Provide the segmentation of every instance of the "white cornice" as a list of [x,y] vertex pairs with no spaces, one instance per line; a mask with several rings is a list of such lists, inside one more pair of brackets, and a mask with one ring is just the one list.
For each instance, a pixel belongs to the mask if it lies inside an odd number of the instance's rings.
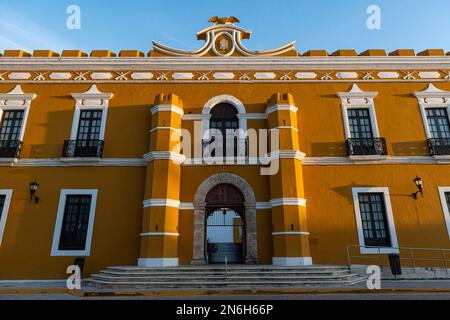
[[87,57],[79,58],[60,57],[56,58],[48,58],[26,57],[16,58],[4,57],[0,58],[0,69],[17,70],[41,70],[45,71],[52,70],[104,70],[111,71],[111,69],[125,71],[146,70],[150,68],[154,70],[234,70],[238,67],[244,70],[348,70],[395,70],[402,69],[411,70],[450,69],[450,56],[431,56],[397,57],[390,56],[382,57],[339,57],[335,56],[321,57],[305,57],[300,57],[178,57],[174,58],[170,57],[120,58],[104,58],[100,59]]

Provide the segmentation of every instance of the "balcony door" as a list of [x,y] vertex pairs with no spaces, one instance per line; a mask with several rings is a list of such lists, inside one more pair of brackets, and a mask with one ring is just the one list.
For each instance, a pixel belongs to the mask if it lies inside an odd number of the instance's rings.
[[[227,149],[230,149],[235,158],[238,154],[238,139],[235,135],[233,142],[233,145],[227,145],[227,130],[235,130],[239,129],[239,120],[237,116],[237,112],[236,108],[231,105],[226,103],[223,103],[216,106],[211,110],[210,129],[216,129],[221,133],[223,141],[223,151],[222,153],[224,157],[227,156]],[[215,156],[215,151],[210,155]],[[213,138],[210,142],[214,142]]]
[[98,155],[101,144],[99,140],[101,127],[102,117],[102,110],[82,110],[80,114],[79,124],[75,149],[75,157],[94,157]]
[[0,124],[0,157],[14,158],[17,157],[20,150],[21,141],[20,140],[20,134],[22,129],[24,114],[24,110],[8,110],[3,112],[2,118]]
[[428,143],[431,155],[450,155],[450,126],[448,113],[446,108],[427,108],[426,111],[428,127],[429,127],[430,137]]

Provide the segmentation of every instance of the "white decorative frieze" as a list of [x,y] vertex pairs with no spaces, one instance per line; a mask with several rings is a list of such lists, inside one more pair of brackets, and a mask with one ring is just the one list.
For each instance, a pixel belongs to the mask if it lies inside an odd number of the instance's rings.
[[423,79],[439,79],[441,76],[442,75],[438,72],[419,72],[419,77]]
[[172,76],[173,79],[176,80],[189,80],[193,79],[194,75],[193,73],[173,73]]
[[112,78],[112,74],[111,73],[103,72],[95,72],[90,75],[91,79],[96,80],[108,80]]
[[216,72],[218,73],[214,73],[213,76],[216,80],[231,80],[235,78],[235,74],[230,72],[229,73],[223,72]]
[[136,80],[151,80],[153,77],[153,73],[147,72],[135,72],[130,75],[131,79]]
[[378,78],[383,79],[398,79],[400,76],[401,75],[397,72],[379,72],[378,74]]
[[51,74],[50,72],[49,78],[53,80],[68,80],[72,78],[72,74],[68,72],[52,72]]
[[254,75],[255,78],[258,79],[275,79],[276,75],[275,73],[271,72],[256,72]]
[[340,79],[354,79],[358,78],[358,73],[356,72],[337,72],[336,75],[337,78]]
[[30,78],[31,76],[31,74],[30,73],[18,72],[13,72],[9,74],[8,77],[11,80],[26,80]]
[[295,75],[297,79],[315,79],[317,78],[317,74],[313,72],[299,72]]

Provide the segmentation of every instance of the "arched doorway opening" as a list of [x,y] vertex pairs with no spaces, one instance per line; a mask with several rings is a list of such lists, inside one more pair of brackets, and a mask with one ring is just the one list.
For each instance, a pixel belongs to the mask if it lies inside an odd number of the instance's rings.
[[[257,250],[256,205],[255,195],[251,186],[244,178],[232,173],[218,173],[209,177],[202,182],[197,189],[194,199],[194,223],[193,246],[193,254],[191,264],[196,265],[203,265],[207,263],[206,234],[207,204],[206,200],[208,193],[210,193],[209,201],[213,200],[212,195],[217,195],[217,192],[210,192],[215,187],[222,184],[228,184],[233,186],[239,190],[244,199],[243,208],[244,206],[244,218],[242,222],[245,226],[243,238],[243,247],[244,263],[249,264],[253,264],[257,263]],[[235,207],[235,203],[226,203],[225,207]]]
[[206,197],[206,253],[208,263],[223,263],[226,261],[229,263],[244,263],[245,233],[245,201],[244,196],[238,188],[230,184],[223,183],[216,186],[209,191]]

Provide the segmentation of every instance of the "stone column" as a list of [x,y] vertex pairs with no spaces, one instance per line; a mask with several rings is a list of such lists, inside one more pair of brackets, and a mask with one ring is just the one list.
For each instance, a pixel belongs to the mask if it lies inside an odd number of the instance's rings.
[[302,164],[304,154],[300,152],[297,119],[297,109],[291,94],[275,94],[270,98],[266,112],[268,116],[268,127],[271,131],[271,138],[275,138],[274,132],[279,133],[279,150],[271,150],[271,156],[278,156],[279,162],[279,171],[270,177],[273,234],[273,245],[274,251],[273,264],[284,266],[312,265],[309,247],[309,237],[306,212],[306,202],[304,195]]
[[181,124],[183,112],[181,100],[174,94],[162,94],[156,97],[155,106],[151,109],[152,115],[152,122],[150,152],[143,157],[148,161],[143,216],[143,224],[141,238],[140,258],[138,262],[138,266],[153,267],[162,267],[177,266],[179,262],[178,255],[178,229],[179,215],[180,175],[182,158],[180,154],[179,143],[181,139]]

